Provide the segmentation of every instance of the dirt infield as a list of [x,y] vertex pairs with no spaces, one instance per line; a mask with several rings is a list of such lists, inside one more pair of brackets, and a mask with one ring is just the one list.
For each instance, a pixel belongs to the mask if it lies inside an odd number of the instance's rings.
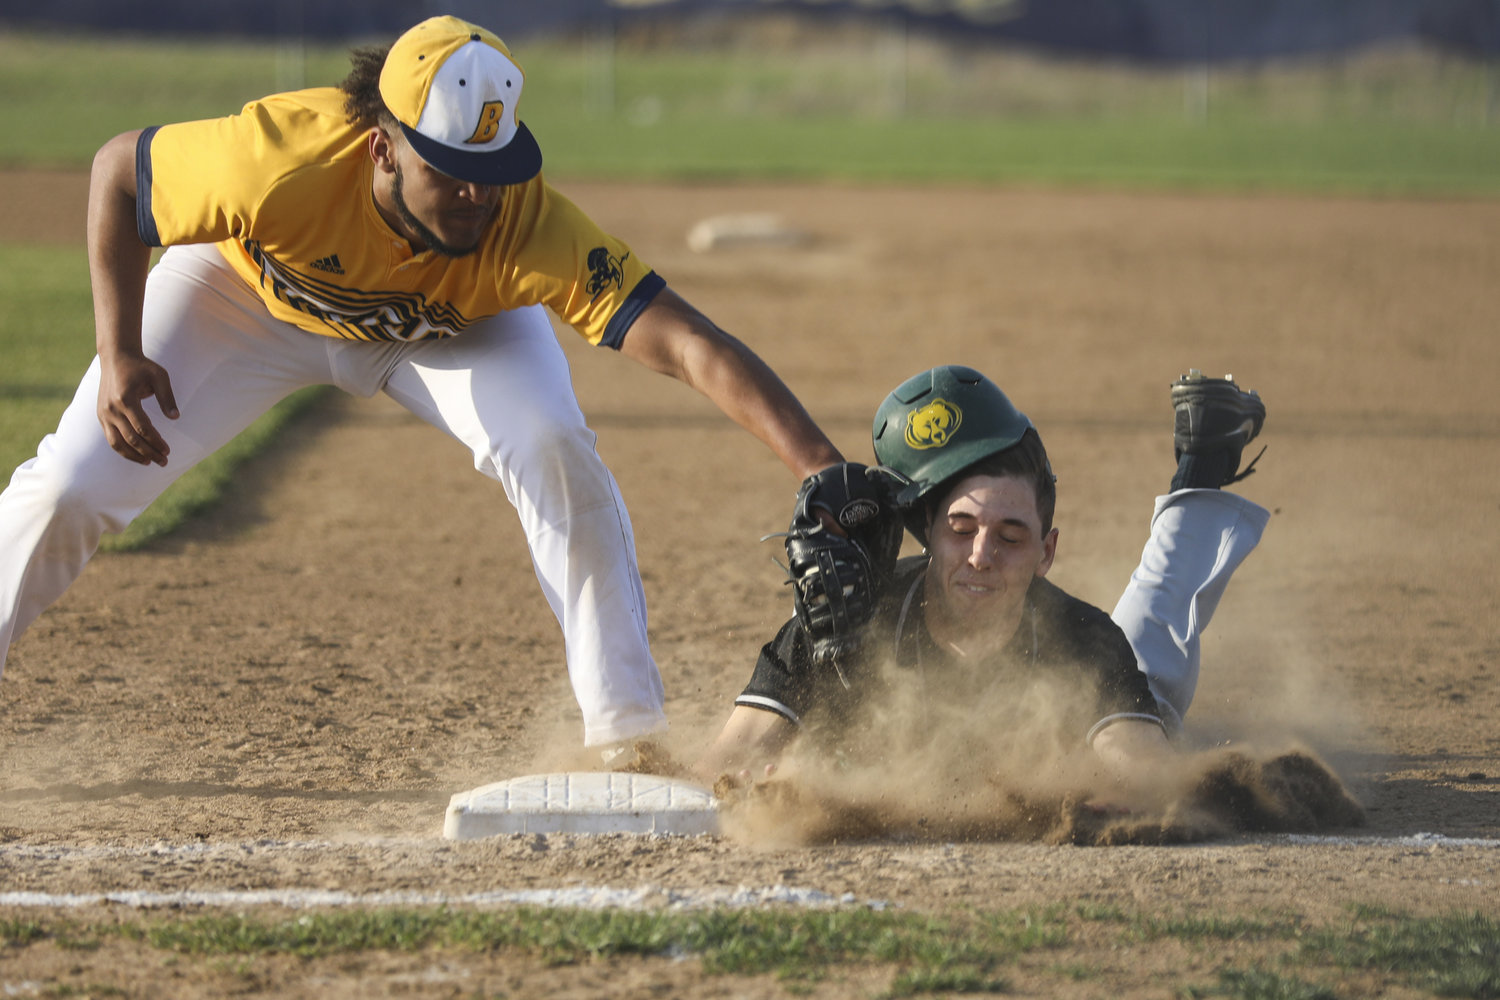
[[[1330,919],[1350,904],[1495,913],[1500,847],[1430,837],[1500,839],[1499,474],[1500,374],[1500,204],[793,186],[667,186],[588,183],[561,186],[692,301],[770,360],[851,459],[869,457],[869,416],[888,388],[930,364],[965,362],[992,374],[1042,429],[1059,479],[1060,547],[1052,578],[1077,595],[1110,608],[1141,550],[1152,502],[1172,471],[1167,382],[1189,366],[1235,375],[1267,400],[1266,455],[1241,492],[1274,511],[1264,542],[1233,583],[1205,644],[1204,677],[1189,722],[1194,741],[1268,753],[1301,747],[1329,763],[1365,807],[1366,824],[1327,841],[1240,834],[1185,847],[1068,847],[1035,843],[890,841],[775,848],[729,840],[519,838],[449,845],[439,835],[449,794],[504,777],[578,763],[581,728],[564,676],[559,639],[503,491],[474,473],[463,451],[388,402],[329,398],[277,451],[250,464],[228,506],[142,554],[98,557],[75,587],[15,645],[0,685],[0,889],[44,893],[285,888],[436,891],[646,885],[675,890],[785,884],[930,911],[1079,901],[1233,914],[1278,911]],[[781,529],[796,483],[763,448],[691,393],[563,333],[580,399],[631,508],[673,726],[669,746],[686,757],[707,738],[790,603],[761,535]],[[4,980],[53,982],[72,961],[106,982],[154,983],[158,997],[218,991],[223,970],[181,982],[150,954],[64,955],[49,945],[7,954]],[[0,188],[0,240],[80,237],[83,178],[11,174]],[[480,989],[586,996],[606,980],[600,968],[551,973],[483,954],[464,983],[425,984],[404,965],[408,996]],[[813,237],[800,248],[690,252],[684,235],[709,214],[775,210]],[[624,965],[618,995],[717,995],[689,966]],[[266,968],[264,995],[349,995],[289,963]],[[1148,996],[1146,970],[1091,981],[1101,994]],[[865,995],[868,981],[818,983],[815,996]],[[739,984],[741,995],[784,996],[770,980]]]

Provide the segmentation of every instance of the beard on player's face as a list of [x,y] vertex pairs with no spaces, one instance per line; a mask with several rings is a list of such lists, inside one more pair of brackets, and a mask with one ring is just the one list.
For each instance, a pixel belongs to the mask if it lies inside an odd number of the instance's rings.
[[448,243],[429,227],[419,220],[410,208],[404,197],[403,180],[403,172],[400,165],[396,162],[391,189],[392,200],[398,215],[403,223],[415,235],[426,248],[446,257],[459,258],[472,254],[479,247],[480,239],[466,247]]

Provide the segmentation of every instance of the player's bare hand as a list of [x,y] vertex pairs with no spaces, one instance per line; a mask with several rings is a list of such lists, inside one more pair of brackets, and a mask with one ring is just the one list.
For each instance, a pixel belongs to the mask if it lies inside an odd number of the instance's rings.
[[177,419],[178,413],[168,374],[164,368],[143,356],[118,356],[107,361],[101,360],[101,378],[97,409],[97,415],[111,449],[127,459],[138,464],[166,465],[170,449],[142,406],[142,400],[155,398],[162,412],[170,419]]
[[774,763],[766,763],[760,770],[759,775],[754,774],[751,769],[742,769],[738,774],[738,778],[742,784],[748,785],[758,780],[766,780],[772,778],[776,773],[778,766]]

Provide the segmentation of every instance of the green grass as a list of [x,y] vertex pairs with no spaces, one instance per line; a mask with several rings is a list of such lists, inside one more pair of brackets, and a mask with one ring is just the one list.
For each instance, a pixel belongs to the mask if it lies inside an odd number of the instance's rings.
[[[1492,68],[1422,52],[1213,71],[1195,92],[1190,74],[1036,57],[913,40],[896,60],[880,28],[839,28],[787,36],[778,28],[738,23],[693,47],[669,36],[625,36],[613,47],[578,40],[524,41],[516,48],[529,72],[524,115],[542,140],[550,175],[658,179],[793,179],[859,182],[1043,184],[1142,190],[1286,191],[1359,195],[1494,196],[1500,193],[1500,89]],[[268,43],[77,36],[0,32],[0,166],[84,166],[110,135],[144,125],[232,113],[253,97],[294,86],[335,84],[347,70],[346,46],[312,46],[294,53]],[[92,354],[90,303],[82,251],[44,247],[0,247],[0,471],[16,467],[54,425]],[[229,483],[230,471],[308,401],[300,398],[280,408],[238,442],[175,486],[134,529],[106,547],[134,548],[212,503]]]
[[1129,935],[1134,939],[1146,942],[1168,939],[1187,941],[1249,941],[1291,938],[1298,934],[1297,924],[1281,921],[1270,923],[1262,920],[1214,915],[1191,915],[1157,916],[1137,914],[1127,922]]
[[1338,994],[1328,987],[1271,971],[1256,968],[1248,970],[1229,969],[1220,972],[1217,986],[1208,989],[1191,991],[1193,996],[1214,996],[1231,997],[1237,1000],[1338,1000]]
[[1500,919],[1473,913],[1418,920],[1395,915],[1373,918],[1368,925],[1357,924],[1349,929],[1325,930],[1306,939],[1298,959],[1303,962],[1334,963],[1345,968],[1372,969],[1389,974],[1399,974],[1418,987],[1444,997],[1462,997],[1484,1000],[1500,999]]
[[711,975],[755,975],[770,971],[785,979],[815,978],[831,967],[866,962],[888,963],[908,970],[907,991],[955,990],[957,984],[986,982],[992,968],[1026,951],[1055,946],[1062,941],[1062,925],[1027,914],[1008,914],[974,923],[866,910],[798,911],[711,911],[694,914],[520,908],[502,911],[434,910],[387,910],[326,914],[276,922],[241,916],[215,916],[152,924],[138,933],[155,948],[193,955],[284,954],[315,958],[369,951],[414,951],[432,947],[471,951],[515,950],[557,965],[620,956],[696,956]]
[[896,976],[886,995],[890,997],[905,997],[936,993],[947,994],[1009,993],[1009,984],[1005,979],[993,977],[987,969],[960,966],[937,969],[925,968],[912,971],[903,971]]
[[1146,925],[1160,930],[1158,941],[1210,948],[1218,965],[1209,982],[1172,984],[1187,998],[1230,997],[1240,1000],[1335,1000],[1364,994],[1343,992],[1350,970],[1360,973],[1361,989],[1383,993],[1399,986],[1443,997],[1491,1000],[1500,994],[1497,920],[1475,913],[1417,917],[1367,911],[1325,926],[1309,926],[1296,915],[1266,916],[1251,935],[1221,932],[1244,924],[1238,917],[1209,914],[1190,919],[1164,913],[1043,910],[962,912],[944,917],[898,911],[826,910],[597,911],[524,907],[499,910],[397,908],[309,913],[291,919],[216,913],[83,924],[59,917],[0,921],[0,949],[22,949],[44,945],[89,950],[114,937],[184,958],[218,962],[274,955],[341,962],[349,956],[373,953],[513,953],[553,965],[600,962],[627,956],[648,960],[698,959],[707,975],[731,977],[773,973],[794,989],[842,972],[877,967],[890,974],[886,997],[1004,993],[1014,972],[1046,977],[1060,993],[1071,983],[1120,975],[1121,965],[1142,942],[1135,929]]
[[57,927],[50,928],[39,920],[27,918],[0,918],[0,948],[20,947],[45,938],[50,933],[56,935]]
[[35,452],[38,441],[56,426],[57,420],[93,356],[92,314],[86,262],[82,249],[0,245],[0,356],[6,360],[0,380],[0,470],[3,477]]
[[[0,377],[0,471],[1,477],[34,455],[41,438],[53,430],[93,356],[92,314],[86,261],[81,248],[0,245],[0,356],[5,359],[4,377]],[[173,529],[185,519],[214,505],[230,485],[235,467],[267,446],[281,428],[317,398],[320,389],[301,392],[278,405],[223,449],[185,474],[121,535],[106,536],[101,547],[107,550],[136,549]]]
[[245,462],[263,452],[276,440],[283,428],[319,400],[327,391],[323,386],[304,389],[281,401],[222,448],[182,476],[154,503],[121,533],[104,537],[100,548],[105,551],[133,551],[169,534],[184,522],[215,507],[232,486],[236,470]]
[[[0,92],[7,97],[0,105],[0,129],[8,136],[1,159],[35,165],[86,165],[102,142],[117,133],[150,125],[222,115],[234,111],[251,98],[283,88],[278,86],[277,55],[274,46],[142,39],[104,39],[0,32]],[[347,69],[347,59],[336,49],[310,51],[307,79],[336,81]],[[54,71],[60,64],[70,67],[66,74]]]
[[780,122],[714,119],[643,129],[623,121],[601,122],[565,118],[536,126],[552,163],[574,173],[646,179],[664,177],[707,180],[742,178],[823,179],[869,182],[1019,183],[1125,189],[1274,191],[1388,195],[1455,195],[1500,193],[1500,130],[1456,130],[1427,125],[1376,126],[1365,124],[1322,126],[1287,123],[1191,123],[1173,120],[1101,121],[911,121],[895,125],[888,121],[814,117]]
[[[529,72],[524,116],[543,143],[550,175],[685,179],[779,178],[917,182],[1026,183],[1144,189],[1268,190],[1387,195],[1494,195],[1500,192],[1500,123],[1482,66],[1436,56],[1375,59],[1321,74],[1304,66],[1215,71],[1204,113],[1184,111],[1184,74],[921,47],[907,58],[898,101],[870,60],[881,39],[855,33],[820,49],[622,45],[612,58],[580,42],[542,41],[518,46]],[[293,85],[334,85],[347,70],[344,46],[311,47],[299,62],[268,44],[0,34],[0,132],[9,137],[0,162],[83,166],[107,137],[132,127],[235,112],[246,100]],[[74,68],[60,78],[49,69],[60,63]]]

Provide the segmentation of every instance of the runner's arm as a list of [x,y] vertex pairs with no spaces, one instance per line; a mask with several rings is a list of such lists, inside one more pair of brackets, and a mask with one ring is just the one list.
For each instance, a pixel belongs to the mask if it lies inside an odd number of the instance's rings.
[[1091,748],[1111,772],[1127,780],[1172,754],[1172,748],[1160,725],[1142,720],[1128,719],[1115,722],[1098,731],[1093,740]]
[[756,764],[769,765],[798,731],[794,725],[777,713],[747,706],[735,706],[719,735],[692,768],[694,776],[705,784],[713,784],[721,774],[737,772]]

